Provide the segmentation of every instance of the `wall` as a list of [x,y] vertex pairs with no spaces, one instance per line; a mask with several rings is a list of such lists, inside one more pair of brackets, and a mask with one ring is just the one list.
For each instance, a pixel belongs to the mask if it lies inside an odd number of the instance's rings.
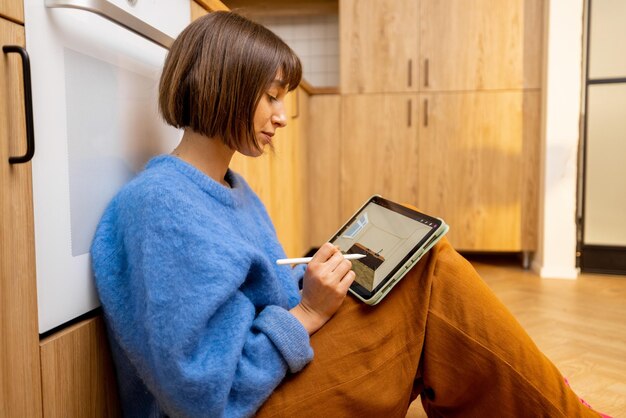
[[337,86],[339,82],[339,42],[338,15],[333,15],[297,16],[260,16],[254,19],[267,27],[283,39],[296,53],[300,57],[303,67],[304,79],[315,87],[326,87]]
[[576,258],[576,188],[578,151],[580,132],[583,50],[583,0],[547,0],[545,13],[546,25],[544,44],[544,75],[542,133],[543,152],[539,206],[539,245],[532,268],[544,278],[562,278],[573,279],[577,277]]

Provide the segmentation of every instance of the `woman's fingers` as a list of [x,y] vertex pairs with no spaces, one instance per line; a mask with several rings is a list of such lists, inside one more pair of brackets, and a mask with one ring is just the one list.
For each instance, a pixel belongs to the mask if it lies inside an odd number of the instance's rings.
[[326,243],[320,247],[313,257],[311,263],[317,263],[324,264],[323,270],[328,273],[332,272],[339,267],[345,259],[344,255],[343,255],[338,247],[330,243]]
[[356,277],[356,273],[351,270],[343,276],[339,284],[338,285],[338,290],[345,294],[348,290],[351,285],[354,281]]
[[340,252],[338,248],[334,245],[328,242],[321,246],[315,254],[314,254],[311,262],[323,263],[329,260],[335,253]]

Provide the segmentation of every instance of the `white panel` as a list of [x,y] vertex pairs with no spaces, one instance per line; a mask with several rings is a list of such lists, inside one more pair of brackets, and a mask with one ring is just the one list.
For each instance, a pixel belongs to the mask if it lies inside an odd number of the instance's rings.
[[587,151],[586,149],[584,243],[594,245],[603,245],[626,246],[626,112],[626,84],[589,85],[587,120]]
[[591,0],[591,21],[589,55],[589,77],[593,79],[626,77],[626,54],[623,47],[626,43],[626,0]]
[[[31,58],[34,121],[36,148],[33,164],[33,187],[36,263],[38,291],[39,331],[43,333],[97,307],[98,303],[91,272],[88,250],[96,225],[106,204],[123,183],[142,167],[150,156],[171,150],[180,139],[180,132],[165,125],[158,117],[156,99],[158,81],[166,50],[97,15],[74,9],[45,9],[43,0],[25,1],[26,41]],[[148,13],[154,26],[174,36],[189,22],[189,0],[160,0],[165,5],[159,5],[160,23],[156,11]],[[155,0],[138,0],[136,10],[155,4]],[[126,1],[115,1],[121,6]]]

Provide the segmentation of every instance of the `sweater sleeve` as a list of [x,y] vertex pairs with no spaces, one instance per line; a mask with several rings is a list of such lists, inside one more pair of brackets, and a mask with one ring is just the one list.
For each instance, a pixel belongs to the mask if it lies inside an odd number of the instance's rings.
[[113,336],[141,378],[167,413],[173,416],[251,416],[282,380],[288,371],[297,372],[310,361],[313,355],[308,334],[299,321],[282,306],[268,305],[259,310],[241,289],[248,273],[239,252],[223,242],[228,239],[228,232],[198,216],[195,211],[173,204],[159,196],[159,200],[143,198],[103,218],[92,248],[93,261],[99,295]]

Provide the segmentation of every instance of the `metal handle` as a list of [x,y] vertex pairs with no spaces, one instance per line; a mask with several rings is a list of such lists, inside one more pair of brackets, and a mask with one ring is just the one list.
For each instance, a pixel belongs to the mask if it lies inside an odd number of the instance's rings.
[[408,127],[411,127],[412,125],[412,101],[410,98],[408,101]]
[[408,87],[412,87],[412,59],[409,59],[408,62]]
[[424,127],[428,127],[429,106],[429,102],[428,99],[425,99],[424,102]]
[[425,59],[424,68],[424,87],[429,87],[429,59]]
[[169,50],[174,41],[173,38],[154,27],[141,20],[123,9],[105,0],[45,0],[45,6],[49,8],[70,8],[88,11],[103,17],[145,38]]
[[28,53],[23,47],[14,45],[7,45],[2,48],[4,53],[17,53],[21,56],[23,75],[24,99],[25,112],[26,134],[27,147],[26,152],[23,156],[17,156],[9,157],[9,164],[16,164],[27,163],[33,158],[35,149],[32,102],[31,78],[30,71],[30,61]]
[[294,119],[298,118],[300,113],[299,98],[299,88],[296,88],[295,91],[295,97],[294,99],[295,103],[296,111],[294,115],[292,115],[292,119]]

